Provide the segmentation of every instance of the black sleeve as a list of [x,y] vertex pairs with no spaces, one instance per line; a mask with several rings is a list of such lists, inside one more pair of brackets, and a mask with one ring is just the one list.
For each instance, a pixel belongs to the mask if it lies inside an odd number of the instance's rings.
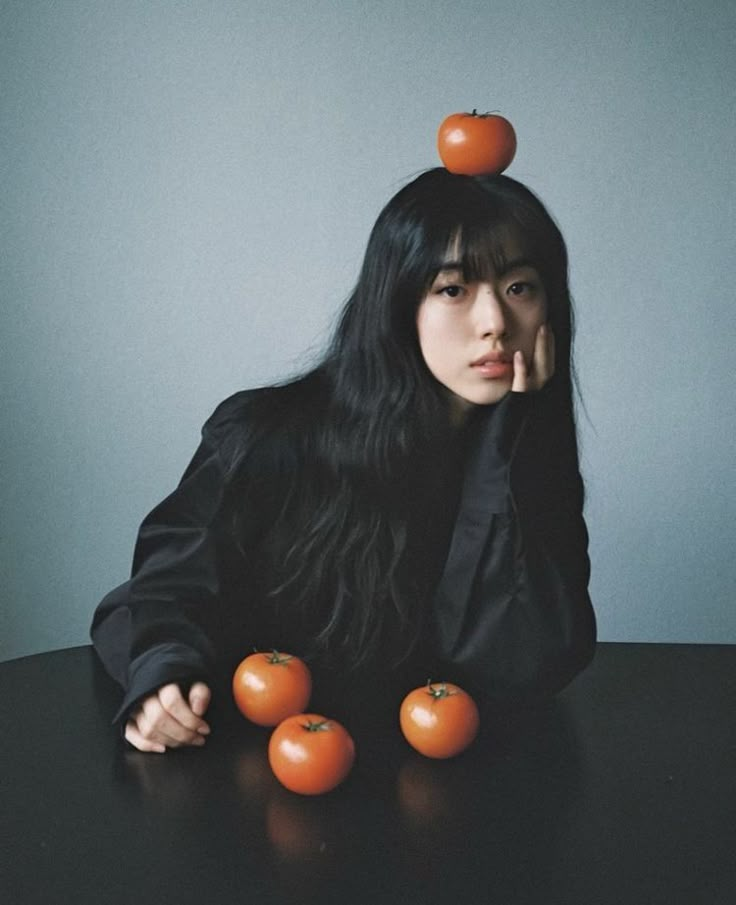
[[221,592],[223,545],[232,544],[222,523],[224,495],[228,468],[222,457],[222,434],[226,434],[235,403],[227,400],[203,427],[202,441],[175,491],[151,511],[139,528],[130,580],[108,594],[96,608],[91,629],[92,642],[107,671],[124,688],[124,698],[115,719],[123,719],[138,701],[169,682],[209,681],[215,671],[215,652],[208,626],[217,623]]
[[588,592],[589,568],[586,527],[583,518],[583,489],[578,467],[573,424],[555,423],[548,392],[508,394],[480,424],[467,464],[459,509],[445,566],[434,599],[434,614],[440,657],[475,690],[498,699],[532,699],[557,692],[592,659],[597,628]]

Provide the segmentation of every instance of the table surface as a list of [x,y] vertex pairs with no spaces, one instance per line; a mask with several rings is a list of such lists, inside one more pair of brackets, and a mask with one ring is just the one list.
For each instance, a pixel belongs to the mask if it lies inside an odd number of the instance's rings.
[[319,798],[287,793],[270,774],[266,759],[267,732],[238,718],[220,720],[204,749],[145,755],[126,749],[110,722],[119,694],[87,646],[0,663],[0,713],[4,735],[0,751],[0,899],[5,905],[155,903],[312,903],[470,903],[596,905],[733,905],[736,891],[736,646],[600,644],[593,665],[553,702],[484,721],[483,734],[469,750],[451,761],[430,761],[410,750],[397,731],[359,737],[357,766],[343,786]]

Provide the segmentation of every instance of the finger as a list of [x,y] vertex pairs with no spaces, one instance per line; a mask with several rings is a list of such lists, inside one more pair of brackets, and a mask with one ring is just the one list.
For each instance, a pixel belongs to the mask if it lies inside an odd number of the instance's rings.
[[166,746],[161,743],[152,741],[146,738],[141,734],[133,720],[129,720],[126,724],[124,735],[125,739],[139,751],[163,754],[166,752]]
[[[193,710],[190,705],[190,700],[185,699],[178,684],[174,683],[159,688],[158,700],[167,714],[187,729],[193,732],[199,732],[203,730],[209,731],[207,724]],[[195,683],[201,687],[206,688],[202,683]]]
[[149,708],[147,712],[142,709],[131,717],[131,721],[138,735],[150,744],[157,744],[169,748],[176,748],[182,745],[182,740],[168,733],[165,728],[166,724],[162,719],[158,719],[156,711]]
[[[211,692],[208,686],[202,682],[196,682],[192,686],[189,692],[189,705],[193,713],[198,717],[202,717],[206,712],[211,699]],[[205,723],[197,730],[204,734],[209,733],[209,726]]]
[[554,334],[547,324],[542,324],[538,330],[535,342],[534,361],[534,371],[535,383],[539,389],[550,379],[554,372]]
[[549,375],[549,379],[554,375],[556,366],[556,343],[555,336],[551,328],[548,327],[548,341]]
[[169,748],[177,748],[189,745],[202,746],[206,741],[205,737],[196,732],[192,732],[175,723],[173,725],[164,718],[158,720],[142,711],[133,721],[134,725],[141,737],[152,743],[156,743]]
[[191,729],[174,718],[162,705],[158,695],[153,695],[144,701],[136,721],[139,731],[147,738],[164,743],[169,747],[176,747],[188,744],[202,744],[205,739],[195,729]]
[[526,392],[528,388],[528,376],[527,369],[523,354],[519,349],[514,353],[513,360],[513,377],[511,389],[512,392]]

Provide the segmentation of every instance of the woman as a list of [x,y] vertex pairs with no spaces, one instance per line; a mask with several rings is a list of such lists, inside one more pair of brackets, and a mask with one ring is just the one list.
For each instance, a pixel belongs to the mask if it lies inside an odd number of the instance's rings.
[[464,683],[476,694],[507,702],[554,694],[587,664],[594,650],[595,622],[587,591],[589,568],[572,399],[571,316],[565,241],[536,196],[508,176],[458,177],[440,168],[425,173],[397,193],[380,214],[369,240],[360,276],[321,364],[301,378],[282,385],[239,393],[224,402],[204,426],[202,442],[176,491],[148,515],[141,527],[130,581],[107,596],[94,615],[92,639],[108,670],[126,690],[119,716],[129,743],[146,752],[203,743],[210,729],[205,717],[213,689],[252,648],[287,650],[305,657],[315,673],[315,705],[380,680],[399,693],[433,676]]

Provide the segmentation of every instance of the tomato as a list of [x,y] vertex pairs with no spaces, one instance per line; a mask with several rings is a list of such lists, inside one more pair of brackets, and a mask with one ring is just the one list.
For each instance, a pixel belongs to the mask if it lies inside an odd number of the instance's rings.
[[447,117],[440,125],[437,139],[439,155],[444,165],[451,173],[468,175],[499,174],[509,166],[515,155],[517,142],[514,129],[510,122],[502,116],[490,113],[478,114],[475,110],[471,113],[456,113]]
[[345,728],[339,722],[314,714],[292,715],[280,723],[271,735],[268,748],[269,763],[278,780],[289,790],[306,795],[321,794],[334,788],[344,780],[352,768],[355,757],[355,748],[353,740]]
[[452,683],[428,683],[428,685],[411,691],[402,702],[400,709],[400,727],[408,743],[422,754],[434,758],[447,758],[458,754],[470,745],[477,735],[479,724],[478,708],[470,695]]
[[302,712],[307,707],[311,693],[312,683],[310,671],[302,660],[292,655],[274,651],[270,653],[258,652],[248,656],[239,664],[234,673],[232,685],[234,699],[237,707],[244,716],[256,724],[264,726],[275,726],[288,716]]

